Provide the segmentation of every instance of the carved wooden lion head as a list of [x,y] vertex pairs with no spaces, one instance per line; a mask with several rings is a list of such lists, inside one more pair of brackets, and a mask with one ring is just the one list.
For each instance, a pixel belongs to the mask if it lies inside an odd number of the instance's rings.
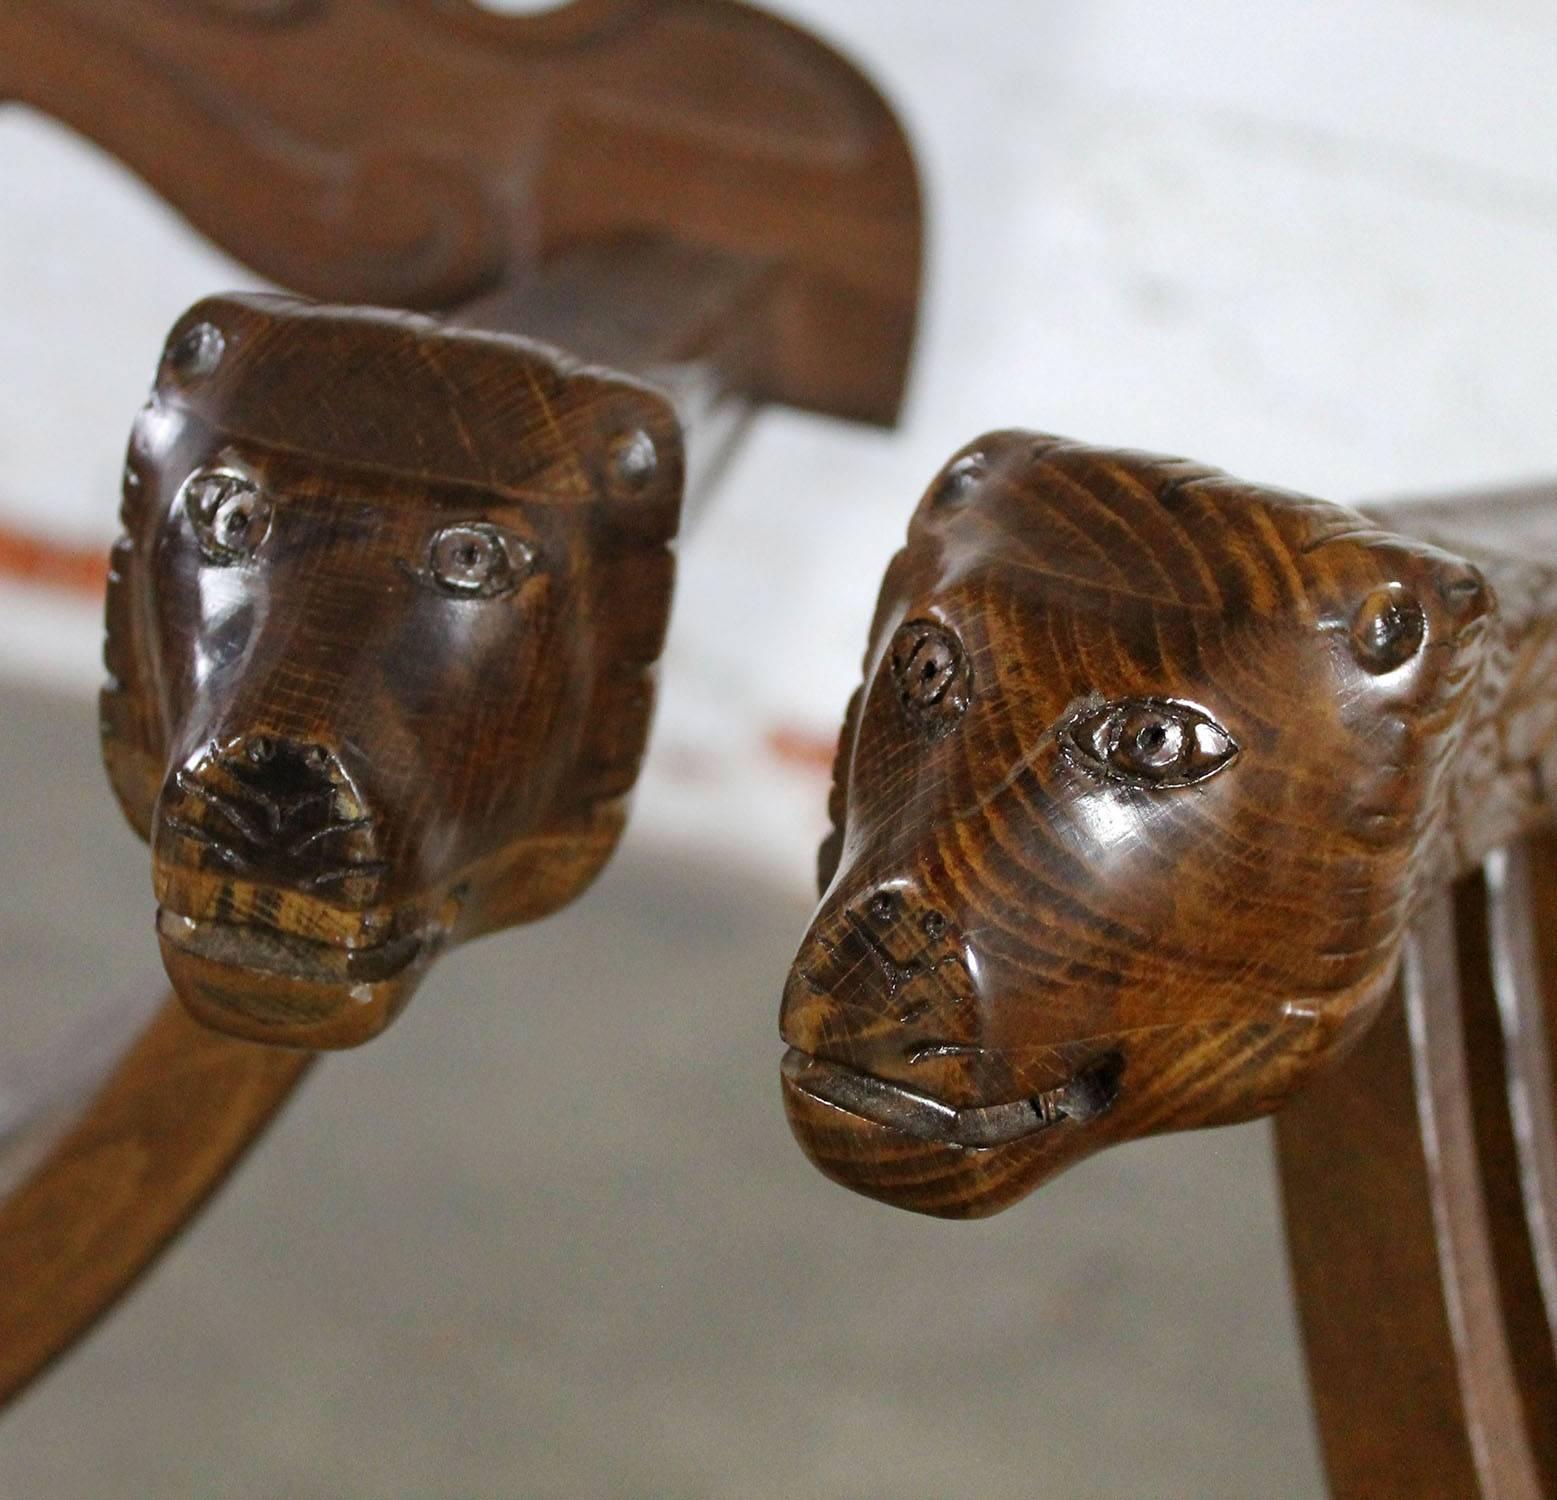
[[1428,843],[1440,835],[1444,776],[1475,692],[1490,592],[1468,563],[1378,530],[1357,514],[1179,461],[1003,431],[967,448],[931,486],[884,581],[864,669],[840,742],[832,806],[835,828],[821,854],[822,901],[784,991],[785,1095],[796,1136],[823,1172],[870,1195],[926,1212],[958,1217],[993,1212],[1099,1146],[1146,1133],[1243,1120],[1270,1110],[1354,1038],[1388,991]]
[[680,430],[667,402],[646,388],[517,339],[449,329],[424,318],[256,295],[206,300],[177,323],[131,440],[110,589],[102,723],[106,764],[128,819],[152,844],[159,933],[168,973],[189,1008],[212,1025],[241,1036],[307,1046],[349,1046],[388,1024],[442,946],[556,910],[586,887],[615,845],[644,744],[671,590],[683,464]]

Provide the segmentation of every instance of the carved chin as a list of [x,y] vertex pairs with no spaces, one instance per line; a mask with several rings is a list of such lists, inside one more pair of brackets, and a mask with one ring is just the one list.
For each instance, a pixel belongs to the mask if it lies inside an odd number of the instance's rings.
[[995,1214],[1104,1143],[1091,1123],[1111,1106],[1117,1081],[1117,1065],[1097,1067],[1036,1099],[959,1110],[791,1048],[782,1062],[782,1080],[786,1114],[802,1151],[823,1174],[847,1188],[897,1207],[944,1218],[977,1218]]
[[156,924],[166,973],[187,1010],[208,1027],[245,1040],[309,1049],[335,1049],[358,1045],[383,1031],[410,999],[438,945],[425,933],[411,933],[374,946],[350,949],[253,926],[194,920],[160,908]]

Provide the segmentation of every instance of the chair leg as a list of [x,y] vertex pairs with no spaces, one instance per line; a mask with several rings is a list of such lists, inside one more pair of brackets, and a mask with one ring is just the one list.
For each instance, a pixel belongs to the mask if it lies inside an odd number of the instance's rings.
[[1395,997],[1380,1022],[1339,1069],[1297,1098],[1277,1120],[1277,1137],[1287,1230],[1318,1423],[1335,1500],[1538,1497],[1553,1494],[1547,1436],[1529,1420],[1541,1399],[1551,1405],[1549,1346],[1543,1319],[1538,1330],[1547,1357],[1531,1357],[1529,1303],[1512,1294],[1535,1285],[1523,1211],[1499,1043],[1487,1043],[1486,1019],[1498,1028],[1487,975],[1486,919],[1478,880],[1435,900],[1414,929]]

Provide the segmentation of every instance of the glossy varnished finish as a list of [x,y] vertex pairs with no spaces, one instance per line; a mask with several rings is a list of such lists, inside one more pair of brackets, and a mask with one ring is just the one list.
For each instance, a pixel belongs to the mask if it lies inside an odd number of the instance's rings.
[[1335,1500],[1557,1494],[1557,1285],[1552,1244],[1557,1211],[1552,1081],[1557,1000],[1557,831],[1551,827],[1551,747],[1557,715],[1557,624],[1552,559],[1557,556],[1557,488],[1547,485],[1514,492],[1488,492],[1439,505],[1378,508],[1374,513],[1474,556],[1496,590],[1499,611],[1473,727],[1447,793],[1452,807],[1439,857],[1465,867],[1492,843],[1479,869],[1459,880],[1453,899],[1428,902],[1417,920],[1417,1021],[1409,1033],[1382,1025],[1335,1075],[1308,1089],[1277,1120],[1287,1230],[1318,1423]]
[[1310,1384],[1334,1500],[1533,1500],[1545,1494],[1539,1457],[1527,1430],[1515,1342],[1538,1332],[1504,1324],[1497,1242],[1490,1228],[1486,1164],[1477,1151],[1477,1125],[1465,1043],[1451,899],[1446,891],[1429,913],[1403,975],[1403,994],[1341,1068],[1300,1095],[1278,1119],[1289,1240],[1311,1374]]
[[152,396],[132,436],[108,610],[108,683],[102,701],[105,758],[122,807],[152,848],[162,954],[175,987],[197,1017],[237,1036],[311,1048],[350,1045],[377,1033],[402,1007],[430,960],[451,942],[555,911],[588,884],[615,844],[648,729],[654,663],[667,625],[682,474],[679,426],[664,398],[622,377],[573,367],[553,351],[521,340],[448,330],[425,319],[253,296],[200,303],[173,329]]
[[[771,276],[771,295],[747,311],[752,338],[746,389],[755,397],[888,422],[901,397],[915,320],[920,260],[920,204],[911,153],[892,112],[860,72],[803,30],[732,0],[587,0],[537,16],[500,16],[465,0],[9,0],[0,10],[0,100],[15,98],[56,116],[119,156],[216,243],[274,282],[317,299],[448,310],[498,292],[521,303],[555,259],[589,247],[659,242]],[[634,316],[630,282],[615,293],[620,312]]]
[[[680,448],[658,396],[578,359],[647,376],[685,411],[774,400],[886,423],[901,399],[918,300],[920,209],[912,156],[895,118],[867,80],[813,36],[729,0],[582,0],[532,16],[503,16],[457,0],[20,0],[0,7],[0,95],[58,117],[120,158],[215,242],[262,274],[335,309],[224,300],[181,325],[132,449],[111,595],[104,752],[131,822],[156,838],[156,882],[170,913],[163,935],[186,1003],[219,1029],[292,1045],[261,1047],[196,1026],[173,1000],[0,1209],[0,1393],[9,1396],[89,1325],[202,1202],[304,1072],[310,1048],[356,1041],[387,1022],[439,945],[542,912],[585,883],[614,840],[649,708],[646,669],[662,629]],[[242,329],[286,322],[294,332],[254,366],[185,333],[232,315]],[[438,589],[437,571],[482,572],[495,544],[516,576],[512,590]],[[358,868],[345,885],[312,887],[331,839]],[[436,311],[441,328],[339,307],[360,301]],[[647,485],[641,443],[616,444],[625,400],[655,443]],[[514,691],[552,708],[517,730]],[[479,332],[521,334],[567,347],[570,357]],[[481,531],[434,547],[436,533],[474,521]]]
[[1099,1147],[1151,1132],[1245,1120],[1274,1110],[1348,1051],[1386,1000],[1412,915],[1451,879],[1511,837],[1552,817],[1548,788],[1557,783],[1557,686],[1546,664],[1557,621],[1552,570],[1521,560],[1464,557],[1382,528],[1357,513],[1180,461],[1004,431],[971,444],[930,486],[883,586],[864,671],[840,744],[819,907],[783,996],[784,1096],[800,1144],[828,1176],[893,1204],[951,1217],[992,1213]]
[[[1550,831],[1511,849],[1499,851],[1486,865],[1486,889],[1490,982],[1502,1035],[1509,1130],[1530,1246],[1532,1269],[1540,1290],[1549,1337],[1544,1341],[1548,1358],[1557,1366],[1557,1091],[1553,1085],[1557,1037],[1557,832]],[[1551,1410],[1550,1420],[1557,1424],[1557,1409]]]
[[1393,1011],[1333,1076],[1319,1080],[1278,1117],[1278,1145],[1288,1238],[1315,1408],[1334,1500],[1427,1496],[1471,1500],[1557,1492],[1557,1366],[1552,1227],[1557,1222],[1551,1084],[1557,993],[1557,837],[1547,830],[1495,853],[1453,893],[1425,908],[1417,924],[1418,963],[1405,973],[1413,1026]]

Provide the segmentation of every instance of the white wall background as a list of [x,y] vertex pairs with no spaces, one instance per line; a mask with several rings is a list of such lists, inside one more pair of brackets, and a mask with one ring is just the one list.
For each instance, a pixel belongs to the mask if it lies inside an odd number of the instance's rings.
[[[919,144],[931,216],[931,260],[918,372],[902,430],[888,435],[786,413],[765,415],[710,515],[687,542],[657,737],[640,802],[639,835],[710,843],[804,878],[822,813],[817,774],[784,766],[767,748],[776,727],[829,735],[853,684],[878,576],[925,481],[955,447],[987,427],[1017,424],[1186,453],[1249,475],[1340,499],[1557,472],[1557,9],[1541,0],[1303,0],[1259,6],[1223,0],[787,0],[779,7],[849,49],[887,88]],[[111,538],[121,446],[169,321],[198,294],[252,280],[192,237],[115,167],[52,126],[14,110],[0,117],[0,518],[81,542]],[[85,692],[97,679],[95,612],[9,585],[0,587],[0,667]]]

